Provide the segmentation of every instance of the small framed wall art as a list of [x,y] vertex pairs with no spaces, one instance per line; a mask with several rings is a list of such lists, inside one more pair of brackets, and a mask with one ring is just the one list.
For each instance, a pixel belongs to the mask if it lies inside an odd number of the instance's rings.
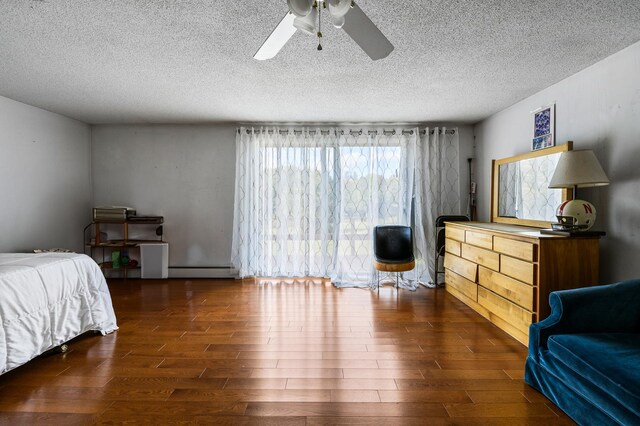
[[544,106],[532,111],[533,119],[533,127],[532,150],[533,151],[550,147],[555,146],[555,104],[549,104],[551,105]]

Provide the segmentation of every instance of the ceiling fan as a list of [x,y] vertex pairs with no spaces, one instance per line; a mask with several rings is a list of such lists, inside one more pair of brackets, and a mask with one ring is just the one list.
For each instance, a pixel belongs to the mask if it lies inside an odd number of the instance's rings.
[[322,10],[327,8],[332,24],[337,28],[342,28],[362,49],[372,60],[384,59],[393,51],[394,47],[384,35],[359,7],[353,0],[287,0],[289,11],[265,41],[253,57],[258,60],[272,59],[283,47],[298,29],[319,38],[318,50],[322,50]]

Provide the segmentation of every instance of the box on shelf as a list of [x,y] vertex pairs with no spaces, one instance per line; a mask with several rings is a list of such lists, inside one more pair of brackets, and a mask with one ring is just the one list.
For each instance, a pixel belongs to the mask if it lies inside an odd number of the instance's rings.
[[107,206],[103,207],[97,207],[93,209],[93,221],[124,221],[128,218],[136,215],[136,210],[132,208],[128,207],[112,206]]

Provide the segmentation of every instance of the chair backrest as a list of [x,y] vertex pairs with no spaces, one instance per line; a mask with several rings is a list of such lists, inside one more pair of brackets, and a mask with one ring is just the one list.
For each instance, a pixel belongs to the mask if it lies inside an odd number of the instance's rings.
[[392,225],[375,226],[373,234],[374,255],[377,261],[385,263],[402,263],[414,260],[413,247],[413,235],[412,228],[408,226]]
[[464,222],[469,221],[469,217],[462,215],[442,215],[438,217],[437,216],[435,223],[435,228],[444,227],[445,222]]
[[467,216],[459,215],[442,215],[437,218],[435,222],[436,236],[436,245],[435,249],[437,254],[444,254],[445,242],[445,231],[444,227],[446,222],[465,222],[470,220]]

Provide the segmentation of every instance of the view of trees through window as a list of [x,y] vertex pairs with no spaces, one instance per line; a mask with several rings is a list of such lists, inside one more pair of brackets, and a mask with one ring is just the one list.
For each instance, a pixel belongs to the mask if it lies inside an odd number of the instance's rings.
[[[339,261],[348,263],[352,272],[370,273],[372,250],[372,227],[379,224],[398,224],[400,219],[402,203],[401,173],[402,151],[401,146],[363,146],[356,145],[335,147],[268,147],[263,150],[263,177],[267,180],[265,187],[271,192],[263,197],[264,212],[268,212],[264,239],[268,241],[274,258],[288,258],[294,263],[298,253],[312,254],[311,262],[320,265],[337,255]],[[287,241],[286,247],[277,242]]]

